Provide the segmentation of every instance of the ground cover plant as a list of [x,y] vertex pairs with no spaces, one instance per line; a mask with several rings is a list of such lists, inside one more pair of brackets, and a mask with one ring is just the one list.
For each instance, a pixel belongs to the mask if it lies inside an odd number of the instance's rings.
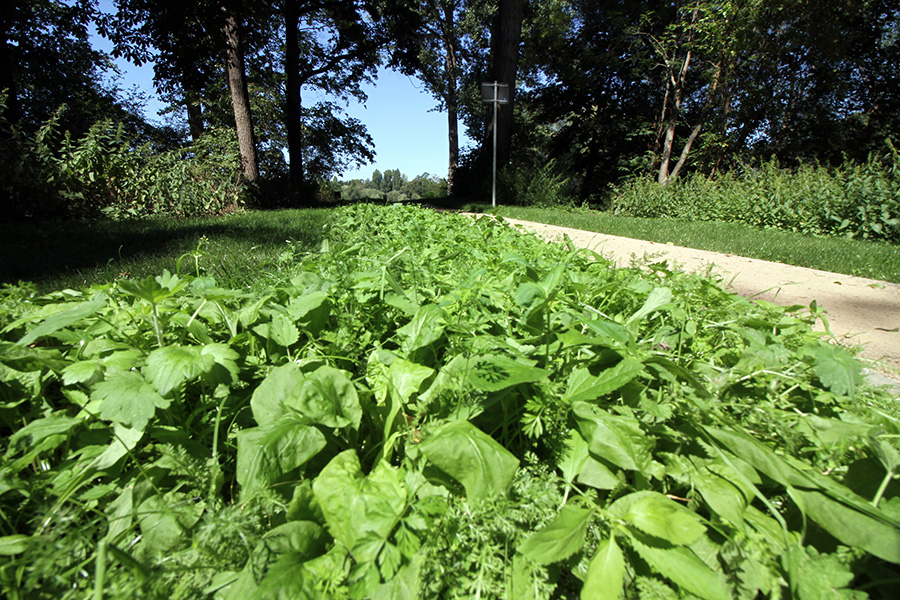
[[596,254],[564,245],[548,245],[492,219],[471,220],[404,206],[343,208],[333,219],[317,252],[290,246],[295,265],[262,294],[229,288],[202,272],[130,279],[39,296],[26,286],[7,286],[0,297],[0,452],[0,589],[7,598],[562,598],[896,597],[900,583],[900,449],[896,399],[866,386],[851,355],[810,330],[819,309],[753,303],[725,292],[713,281],[655,264],[616,270]]

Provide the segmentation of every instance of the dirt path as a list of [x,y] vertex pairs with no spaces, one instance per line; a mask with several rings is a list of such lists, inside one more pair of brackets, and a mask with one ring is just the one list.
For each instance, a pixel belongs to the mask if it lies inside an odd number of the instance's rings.
[[838,341],[844,344],[861,346],[861,357],[871,362],[871,370],[895,380],[900,379],[900,285],[892,283],[838,274],[766,261],[596,233],[506,218],[509,223],[536,231],[547,240],[560,240],[567,234],[575,245],[596,251],[621,266],[629,265],[632,259],[647,256],[666,259],[676,266],[690,272],[706,269],[713,265],[714,272],[722,276],[730,289],[745,297],[762,299],[783,305],[809,305],[814,300],[826,311],[831,330]]

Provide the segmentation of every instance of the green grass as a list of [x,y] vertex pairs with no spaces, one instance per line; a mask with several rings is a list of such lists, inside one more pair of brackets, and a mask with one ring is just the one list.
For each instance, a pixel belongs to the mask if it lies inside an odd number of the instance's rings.
[[494,209],[478,205],[468,207],[510,218],[520,219],[602,233],[754,258],[850,275],[900,283],[900,247],[888,243],[832,237],[817,237],[771,229],[757,229],[749,226],[729,223],[624,217],[602,212],[585,210],[545,209],[505,206]]
[[199,265],[200,273],[215,276],[223,286],[243,287],[278,268],[279,258],[291,242],[298,251],[311,250],[321,241],[324,226],[332,216],[328,209],[257,211],[220,217],[183,220],[167,220],[28,223],[7,225],[0,241],[0,283],[34,282],[42,292],[109,281],[118,277],[141,278],[161,273],[165,269],[195,274]]

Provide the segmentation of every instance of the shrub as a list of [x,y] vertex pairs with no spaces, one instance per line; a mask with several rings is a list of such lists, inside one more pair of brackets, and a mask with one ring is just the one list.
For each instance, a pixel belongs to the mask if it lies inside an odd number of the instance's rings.
[[634,179],[618,190],[614,203],[615,214],[649,218],[666,217],[707,221],[713,220],[745,223],[757,227],[774,228],[814,235],[844,235],[848,237],[884,240],[900,244],[900,157],[896,148],[888,140],[886,153],[871,156],[865,164],[848,163],[836,169],[815,165],[805,165],[795,170],[782,169],[773,160],[739,174],[726,173],[713,180],[697,173],[664,187],[649,179]]
[[58,122],[65,107],[61,107],[36,133],[28,135],[15,126],[2,122],[5,134],[0,142],[0,157],[6,167],[0,171],[0,189],[15,213],[6,217],[73,218],[107,217],[116,219],[152,216],[193,216],[219,214],[240,209],[244,204],[246,191],[241,179],[238,149],[234,133],[228,129],[211,130],[193,145],[157,153],[148,145],[136,147],[125,136],[121,125],[106,121],[97,122],[81,139],[73,140],[68,132],[59,135]]
[[504,204],[518,204],[526,206],[545,207],[563,206],[572,205],[572,198],[566,194],[567,179],[560,174],[556,173],[554,168],[555,164],[552,160],[539,167],[521,167],[505,169],[499,173],[499,193]]

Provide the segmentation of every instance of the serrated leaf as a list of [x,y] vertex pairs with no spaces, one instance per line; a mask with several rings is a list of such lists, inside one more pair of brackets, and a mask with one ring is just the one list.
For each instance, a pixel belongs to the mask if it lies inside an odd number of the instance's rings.
[[288,347],[295,343],[299,340],[299,330],[287,317],[281,314],[275,314],[268,326],[268,339],[277,344],[284,347]]
[[195,346],[167,346],[155,350],[148,355],[146,362],[145,373],[162,396],[166,395],[183,384],[198,378],[212,368],[215,363],[214,357],[209,354],[202,354],[200,348]]
[[691,545],[705,533],[706,529],[699,516],[677,504],[672,500],[659,493],[650,491],[641,491],[629,494],[618,499],[610,506],[609,511],[646,534],[665,540],[674,545]]
[[558,515],[540,530],[528,536],[518,549],[525,556],[539,564],[545,565],[564,560],[581,550],[585,541],[585,536],[593,511],[588,508],[567,504],[562,509]]
[[101,361],[97,359],[85,360],[72,363],[63,369],[62,374],[63,384],[68,385],[90,381],[102,371]]
[[811,354],[815,359],[815,372],[822,384],[835,394],[853,397],[857,388],[863,381],[861,365],[844,349],[838,346],[829,344],[823,344],[813,349]]
[[467,421],[454,421],[446,424],[436,429],[419,444],[419,449],[427,459],[463,485],[469,498],[480,499],[505,494],[516,472],[519,462],[507,449]]
[[624,589],[625,568],[624,555],[612,536],[601,541],[589,565],[580,596],[583,600],[606,599],[615,600],[621,597]]
[[154,415],[157,408],[168,408],[170,401],[162,397],[153,386],[146,382],[139,372],[134,371],[108,373],[106,380],[96,385],[91,396],[92,400],[100,400],[99,416],[103,419],[126,425],[138,430],[144,430],[150,420]]
[[682,546],[658,546],[641,539],[632,538],[632,546],[643,559],[656,571],[688,592],[700,598],[707,600],[720,600],[734,597],[722,573],[714,571],[690,550]]

